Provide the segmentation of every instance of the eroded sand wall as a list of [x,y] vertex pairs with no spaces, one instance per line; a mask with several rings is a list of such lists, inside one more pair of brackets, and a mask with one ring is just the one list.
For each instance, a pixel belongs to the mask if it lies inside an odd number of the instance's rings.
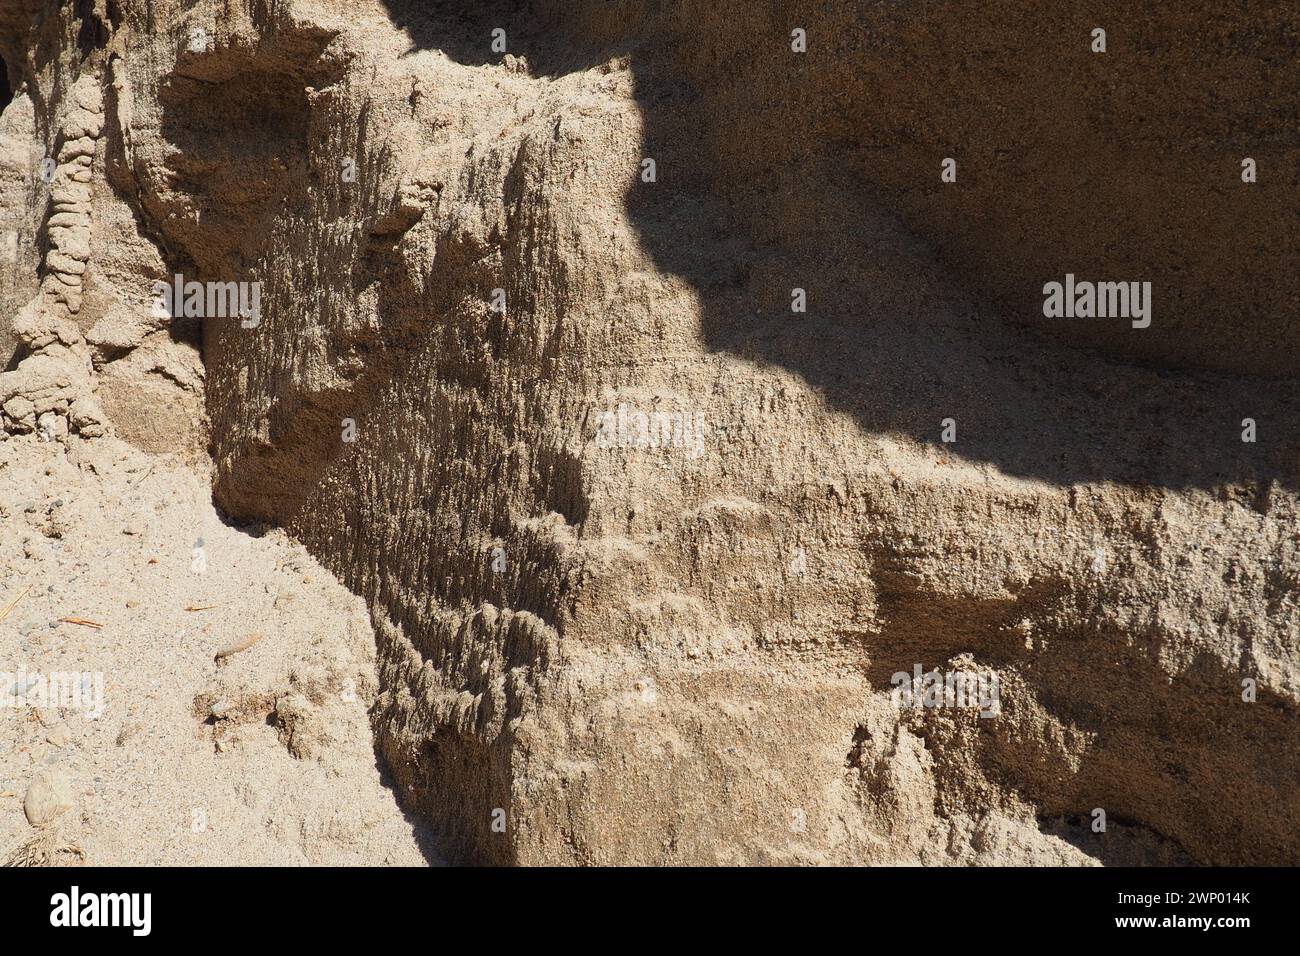
[[[1057,18],[1009,5],[911,4],[870,12],[849,4],[689,4],[617,17],[601,5],[113,5],[75,70],[50,55],[31,72],[103,94],[79,312],[59,288],[27,311],[34,358],[85,356],[65,387],[70,428],[193,444],[196,413],[151,431],[152,417],[203,394],[218,502],[230,515],[284,524],[368,603],[380,634],[381,697],[371,714],[407,803],[439,827],[450,857],[494,862],[1295,862],[1298,627],[1293,299],[1283,272],[1295,208],[1278,200],[1278,170],[1296,155],[1277,120],[1295,97],[1264,69],[1295,25],[1276,11],[1254,33],[1227,13],[1203,41],[1214,55],[1191,56],[1191,20],[1136,20],[1112,4]],[[261,283],[261,313],[249,328],[234,322],[131,323],[95,298],[108,284],[145,302],[150,280],[182,272],[188,280]],[[1066,271],[1157,286],[1150,329],[1047,322],[1040,289]],[[899,711],[890,677],[919,665],[998,676],[1001,708],[987,719],[966,708]],[[65,18],[35,34],[62,51],[83,29]],[[1254,133],[1260,182],[1244,185],[1237,155]],[[76,396],[100,402],[88,430],[70,416]],[[1108,52],[1092,54],[1087,30],[1100,17]],[[942,184],[939,161],[958,158],[958,182]],[[793,54],[788,33],[802,22],[808,53]],[[203,369],[186,358],[201,324]],[[1259,441],[1241,441],[1243,418],[1259,422]],[[638,421],[664,426],[637,448]],[[807,313],[791,313],[791,289],[808,295]]]

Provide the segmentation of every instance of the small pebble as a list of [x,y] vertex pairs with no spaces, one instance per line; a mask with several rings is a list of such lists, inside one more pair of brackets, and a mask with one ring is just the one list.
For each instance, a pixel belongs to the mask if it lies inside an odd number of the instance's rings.
[[34,826],[43,826],[72,808],[74,795],[72,780],[66,772],[59,768],[52,768],[38,774],[31,783],[24,799],[24,811],[29,822]]

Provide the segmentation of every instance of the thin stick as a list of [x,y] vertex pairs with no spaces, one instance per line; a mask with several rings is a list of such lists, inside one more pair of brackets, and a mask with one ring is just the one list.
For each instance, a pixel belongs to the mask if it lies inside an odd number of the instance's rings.
[[59,619],[62,622],[99,629],[104,628],[103,624],[84,619],[72,617],[64,617]]
[[143,476],[136,481],[131,486],[133,490],[139,487],[152,473],[157,462],[156,460],[150,463]]
[[264,635],[258,633],[254,633],[249,635],[222,649],[216,652],[214,659],[218,661],[250,648],[260,641]]
[[4,620],[18,603],[31,589],[33,585],[29,584],[17,595],[9,601],[7,605],[0,612],[0,621]]

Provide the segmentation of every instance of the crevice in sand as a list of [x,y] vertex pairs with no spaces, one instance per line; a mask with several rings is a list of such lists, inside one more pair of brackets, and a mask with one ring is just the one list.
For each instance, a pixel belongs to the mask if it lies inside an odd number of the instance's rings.
[[8,107],[13,97],[13,92],[10,81],[8,67],[3,57],[4,56],[0,56],[0,114],[3,114],[4,109]]

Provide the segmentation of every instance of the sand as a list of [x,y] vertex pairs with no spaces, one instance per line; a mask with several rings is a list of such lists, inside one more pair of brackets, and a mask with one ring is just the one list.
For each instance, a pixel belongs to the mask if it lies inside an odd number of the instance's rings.
[[[433,857],[376,764],[366,712],[375,695],[374,642],[364,607],[283,532],[230,526],[214,510],[205,476],[166,458],[149,456],[118,441],[48,443],[31,436],[0,442],[0,607],[19,598],[0,624],[6,670],[26,673],[27,695],[0,708],[0,738],[13,745],[0,749],[0,857],[9,858],[32,841],[56,845],[59,863],[150,865],[428,864]],[[52,778],[63,802],[56,816],[33,828],[23,807],[31,789],[47,787]],[[66,681],[60,700],[36,697],[53,675],[84,675],[81,699],[74,701]],[[261,639],[219,661],[216,656],[255,635]]]

